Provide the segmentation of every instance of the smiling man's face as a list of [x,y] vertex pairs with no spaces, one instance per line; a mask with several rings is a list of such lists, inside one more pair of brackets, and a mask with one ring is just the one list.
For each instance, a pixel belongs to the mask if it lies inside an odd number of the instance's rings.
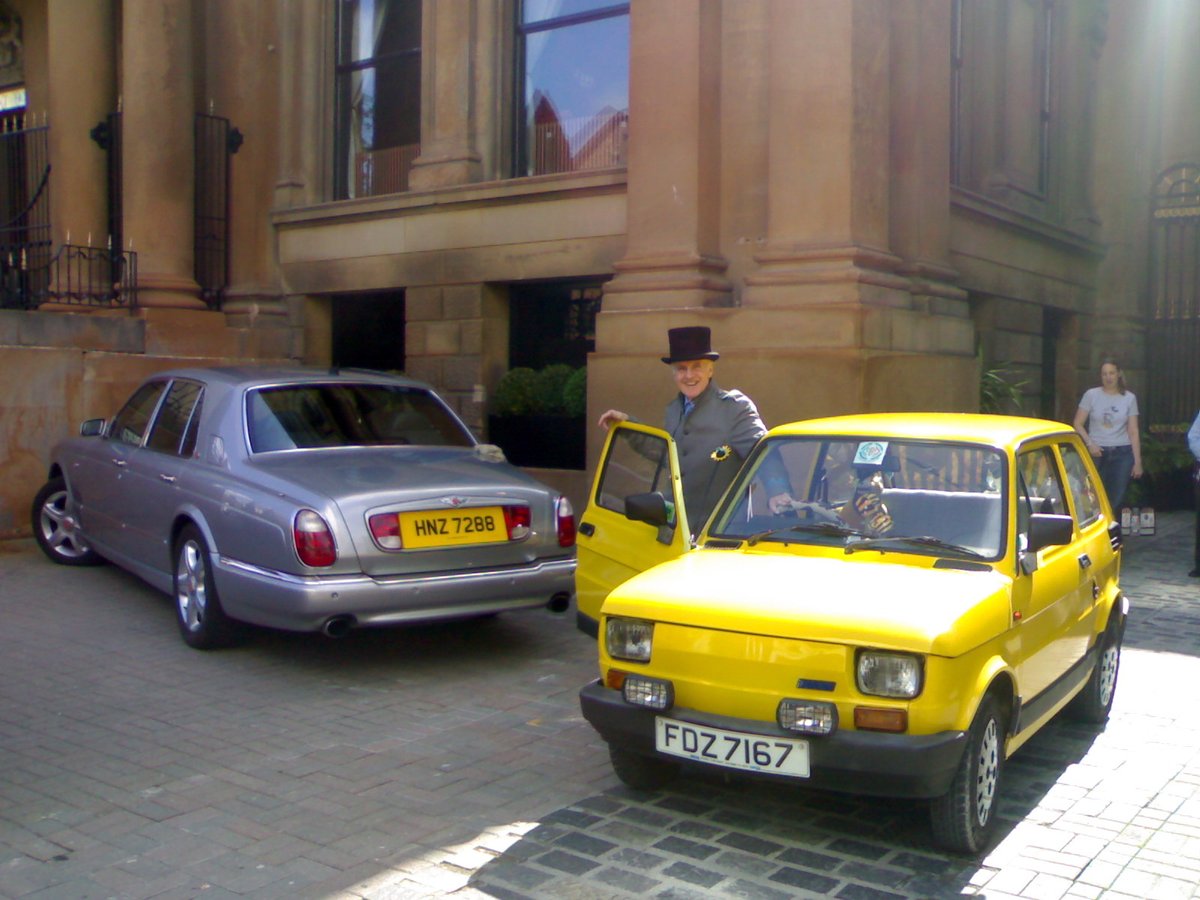
[[679,391],[687,398],[694,401],[705,389],[713,377],[714,365],[712,361],[707,359],[698,359],[677,362],[672,364],[674,379]]

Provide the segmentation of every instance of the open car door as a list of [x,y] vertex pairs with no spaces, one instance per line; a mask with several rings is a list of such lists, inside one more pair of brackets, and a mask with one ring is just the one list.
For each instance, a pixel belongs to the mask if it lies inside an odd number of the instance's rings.
[[684,506],[677,453],[674,442],[664,430],[626,421],[610,429],[593,483],[587,508],[579,524],[577,540],[578,562],[576,576],[577,626],[586,633],[596,637],[601,604],[612,589],[640,572],[685,553],[693,547]]

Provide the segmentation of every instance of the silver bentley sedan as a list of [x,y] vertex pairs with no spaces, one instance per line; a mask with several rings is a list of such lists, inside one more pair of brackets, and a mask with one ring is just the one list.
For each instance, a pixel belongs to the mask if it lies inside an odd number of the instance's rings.
[[173,596],[181,635],[189,646],[207,650],[236,639],[243,623],[339,636],[353,628],[487,615],[527,607],[567,608],[574,591],[575,521],[569,500],[505,461],[501,449],[481,443],[428,385],[403,377],[370,372],[230,367],[165,371],[143,382],[111,421],[92,419],[52,451],[47,481],[32,502],[32,526],[37,541],[50,560],[65,565],[92,565],[107,559]]

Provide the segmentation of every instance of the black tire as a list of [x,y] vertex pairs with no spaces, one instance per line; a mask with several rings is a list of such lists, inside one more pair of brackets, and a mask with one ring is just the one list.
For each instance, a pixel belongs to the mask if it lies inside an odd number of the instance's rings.
[[1069,715],[1075,720],[1098,725],[1105,723],[1109,716],[1115,695],[1119,670],[1123,628],[1115,619],[1100,638],[1101,646],[1099,657],[1086,685],[1068,707]]
[[673,780],[677,776],[679,768],[676,764],[653,757],[633,753],[610,745],[609,749],[611,762],[614,772],[623,783],[634,789],[649,791],[660,789]]
[[74,501],[64,479],[59,477],[48,480],[37,493],[31,506],[31,521],[33,533],[39,546],[48,558],[57,564],[71,566],[94,566],[104,563],[104,558],[93,550],[78,530]]
[[954,852],[976,854],[986,846],[995,830],[1003,778],[1006,725],[1005,718],[994,696],[989,694],[983,700],[968,733],[967,745],[948,793],[933,800],[930,809],[933,834],[938,844]]
[[187,525],[182,529],[175,542],[173,587],[174,607],[182,639],[192,648],[206,650],[227,646],[234,642],[238,635],[236,624],[226,616],[221,605],[209,564],[210,558],[208,546],[201,532],[193,525]]

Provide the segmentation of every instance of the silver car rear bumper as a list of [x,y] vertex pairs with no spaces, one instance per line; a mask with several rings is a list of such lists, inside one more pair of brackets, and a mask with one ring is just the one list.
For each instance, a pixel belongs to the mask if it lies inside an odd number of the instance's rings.
[[268,570],[223,556],[213,560],[213,573],[223,609],[231,618],[254,624],[296,631],[318,631],[334,618],[351,617],[355,626],[374,626],[451,619],[543,606],[574,597],[575,558],[541,560],[528,565],[428,575],[373,578],[366,576],[300,576]]

